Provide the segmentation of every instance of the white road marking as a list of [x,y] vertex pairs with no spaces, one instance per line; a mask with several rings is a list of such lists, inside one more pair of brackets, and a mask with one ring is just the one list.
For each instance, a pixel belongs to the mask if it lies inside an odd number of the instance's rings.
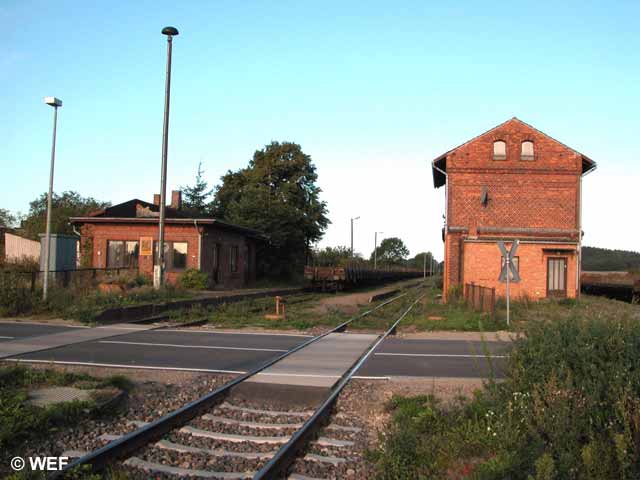
[[303,337],[313,337],[313,335],[299,334],[276,333],[260,332],[253,332],[219,331],[205,330],[199,329],[163,329],[161,330],[157,330],[157,332],[169,332],[192,333],[222,334],[241,335],[251,335],[274,336]]
[[157,370],[180,371],[193,372],[216,373],[241,374],[248,373],[245,371],[238,371],[214,369],[189,368],[171,367],[150,366],[142,365],[121,364],[101,363],[85,362],[63,361],[45,360],[33,359],[24,359],[6,358],[2,361],[9,361],[21,363],[41,363],[50,364],[73,365],[116,368],[140,369]]
[[287,373],[265,372],[260,372],[255,375],[258,376],[272,376],[295,377],[300,377],[323,378],[341,378],[341,375],[333,375],[311,374],[303,374]]
[[[458,354],[429,354],[407,353],[388,353],[383,352],[379,353],[375,353],[374,355],[379,356],[390,356],[429,357],[441,357],[464,358],[485,358],[488,356],[486,355]],[[489,357],[494,358],[507,358],[507,355],[489,355]]]
[[251,351],[280,352],[287,352],[287,350],[279,349],[256,348],[236,347],[213,346],[205,345],[193,345],[175,344],[155,343],[139,342],[117,341],[107,341],[100,341],[97,343],[112,344],[137,345],[142,346],[172,347],[179,348],[211,349],[228,350]]
[[355,375],[351,378],[355,379],[372,380],[389,380],[392,378],[389,376],[359,376]]
[[16,337],[6,336],[0,336],[0,339],[13,339]]
[[29,325],[50,326],[54,327],[77,328],[93,328],[88,326],[73,325],[69,325],[57,323],[37,322],[10,321],[0,321],[0,325]]

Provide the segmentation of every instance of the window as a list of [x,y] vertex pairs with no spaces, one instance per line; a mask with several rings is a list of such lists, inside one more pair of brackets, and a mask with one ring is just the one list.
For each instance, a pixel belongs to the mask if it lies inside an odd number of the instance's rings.
[[109,240],[107,243],[107,268],[138,268],[138,262],[139,250],[138,241],[117,241]]
[[503,140],[498,140],[493,143],[493,159],[496,160],[506,160],[506,144]]
[[548,259],[547,284],[547,292],[548,296],[559,296],[563,297],[566,296],[566,278],[567,262],[566,258],[550,257]]
[[534,145],[532,141],[523,141],[521,145],[521,160],[526,161],[533,161],[534,159]]
[[237,246],[231,246],[230,257],[230,268],[231,272],[236,272],[238,271],[238,267],[239,247]]
[[[167,270],[181,270],[186,269],[187,264],[188,242],[165,242],[164,247],[165,264]],[[154,265],[157,264],[157,242],[154,242]]]

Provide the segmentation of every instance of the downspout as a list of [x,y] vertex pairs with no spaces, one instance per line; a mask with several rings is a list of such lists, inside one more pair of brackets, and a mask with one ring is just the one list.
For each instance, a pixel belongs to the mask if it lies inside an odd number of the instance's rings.
[[433,168],[444,175],[445,177],[445,234],[446,232],[446,228],[448,225],[448,174],[444,171],[435,165],[435,163],[432,163]]
[[592,172],[598,167],[595,163],[593,168],[585,173],[580,175],[579,188],[579,197],[578,220],[578,244],[576,276],[576,281],[577,293],[578,299],[581,295],[581,274],[582,268],[581,264],[582,260],[582,238],[583,234],[582,229],[582,181],[585,176]]
[[441,173],[445,176],[445,223],[444,227],[445,235],[445,243],[444,247],[443,258],[444,268],[442,273],[443,279],[443,289],[442,293],[445,300],[446,301],[448,286],[448,282],[447,275],[444,274],[447,269],[447,244],[448,220],[448,177],[447,173],[435,165],[434,161],[431,166],[436,170]]
[[202,235],[198,229],[197,220],[193,218],[194,226],[198,235],[199,242],[198,261],[198,270],[201,271],[202,261]]
[[[77,245],[76,254],[76,268],[80,266],[81,266],[81,240],[79,240]],[[81,235],[76,229],[75,225],[73,223],[69,223],[72,227],[73,232],[81,239]]]

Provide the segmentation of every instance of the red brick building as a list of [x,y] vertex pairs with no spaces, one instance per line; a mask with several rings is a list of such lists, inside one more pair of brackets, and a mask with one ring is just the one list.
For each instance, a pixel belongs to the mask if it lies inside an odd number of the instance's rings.
[[446,199],[445,226],[443,231],[445,267],[444,274],[444,299],[451,287],[471,283],[496,289],[496,295],[505,296],[505,284],[498,281],[503,260],[496,241],[504,239],[509,249],[514,238],[520,240],[515,262],[521,277],[521,282],[512,284],[512,297],[525,296],[535,299],[550,297],[577,297],[580,290],[580,250],[582,233],[581,210],[581,177],[597,167],[594,161],[514,117],[507,121],[436,158],[432,163],[434,186],[438,188],[444,186]]
[[[167,281],[174,283],[186,269],[197,269],[209,274],[211,288],[242,288],[255,281],[256,271],[256,249],[264,240],[260,233],[254,230],[223,222],[213,218],[194,217],[181,209],[181,193],[175,190],[172,194],[171,205],[166,207],[165,236],[165,256]],[[135,199],[107,208],[84,217],[72,217],[71,222],[81,230],[81,258],[93,268],[112,268],[123,267],[138,268],[140,273],[152,277],[156,257],[159,225],[159,195],[154,195],[154,204]]]

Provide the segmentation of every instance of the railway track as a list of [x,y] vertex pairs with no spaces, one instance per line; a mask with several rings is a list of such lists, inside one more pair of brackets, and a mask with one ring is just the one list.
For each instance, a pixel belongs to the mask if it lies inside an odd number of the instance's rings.
[[[419,294],[385,332],[377,336],[370,335],[366,347],[332,386],[323,391],[321,401],[302,407],[295,404],[287,405],[286,399],[237,394],[245,386],[270,367],[279,366],[292,355],[316,347],[320,341],[336,338],[336,334],[343,334],[350,324],[407,296],[409,291],[390,299],[320,335],[316,336],[252,371],[238,377],[200,398],[150,423],[133,418],[127,420],[124,435],[103,434],[99,439],[106,445],[92,452],[68,451],[62,454],[76,459],[65,469],[50,478],[68,478],[80,468],[91,467],[95,472],[108,467],[125,471],[128,478],[207,478],[232,480],[248,478],[306,480],[344,478],[366,478],[357,475],[357,463],[361,461],[365,435],[364,428],[347,415],[333,412],[338,397],[355,373],[386,337],[394,333],[397,326],[423,296]],[[283,386],[280,397],[295,396],[290,387]]]

